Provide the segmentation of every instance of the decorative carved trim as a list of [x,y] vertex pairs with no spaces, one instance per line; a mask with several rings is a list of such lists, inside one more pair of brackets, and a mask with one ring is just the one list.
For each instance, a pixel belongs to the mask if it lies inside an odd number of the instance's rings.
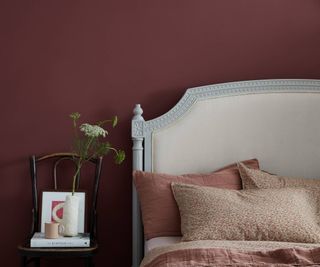
[[195,102],[199,100],[206,99],[223,97],[249,94],[272,93],[308,92],[320,92],[320,80],[313,80],[289,79],[287,80],[258,80],[226,83],[197,87],[188,89],[178,103],[173,108],[163,115],[154,119],[141,123],[144,125],[138,124],[133,127],[139,127],[135,133],[144,134],[166,126],[179,118],[188,111]]
[[132,137],[135,138],[140,138],[144,136],[144,126],[145,122],[143,121],[132,121]]
[[143,111],[140,105],[141,104],[136,104],[134,109],[133,112],[134,116],[132,120],[132,128],[131,126],[132,131],[131,136],[132,134],[132,138],[140,138],[144,137],[144,126],[145,122],[143,116],[142,118]]

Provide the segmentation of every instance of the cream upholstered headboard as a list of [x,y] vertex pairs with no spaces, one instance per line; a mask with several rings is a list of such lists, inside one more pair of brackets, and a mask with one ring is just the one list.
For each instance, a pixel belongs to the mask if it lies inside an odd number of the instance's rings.
[[[140,105],[135,106],[132,124],[133,152],[133,169],[137,169],[174,174],[208,172],[237,161],[252,158],[258,158],[262,168],[272,173],[294,176],[313,177],[320,176],[320,80],[257,80],[211,85],[188,89],[182,98],[170,111],[159,117],[149,121],[144,121]],[[139,205],[135,189],[133,187],[133,267],[138,266],[143,255],[143,237]]]

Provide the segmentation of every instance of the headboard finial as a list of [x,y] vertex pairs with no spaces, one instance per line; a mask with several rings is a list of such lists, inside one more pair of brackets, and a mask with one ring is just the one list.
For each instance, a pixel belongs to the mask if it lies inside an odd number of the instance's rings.
[[142,116],[143,112],[143,111],[140,104],[136,104],[134,109],[133,112],[134,115],[133,120],[144,120]]

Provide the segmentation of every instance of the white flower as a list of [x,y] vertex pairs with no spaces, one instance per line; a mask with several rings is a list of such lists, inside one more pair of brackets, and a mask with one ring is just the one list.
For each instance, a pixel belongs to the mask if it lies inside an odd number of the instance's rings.
[[104,129],[97,125],[91,125],[87,123],[85,123],[81,125],[80,128],[81,131],[84,132],[85,135],[89,137],[97,137],[101,136],[105,137],[106,135],[106,131]]

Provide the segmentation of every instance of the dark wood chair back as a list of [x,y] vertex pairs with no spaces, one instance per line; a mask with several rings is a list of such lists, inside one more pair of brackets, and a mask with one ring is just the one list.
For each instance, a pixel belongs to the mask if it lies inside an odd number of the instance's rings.
[[[76,164],[77,155],[70,153],[56,153],[38,157],[33,154],[30,158],[30,168],[32,183],[32,191],[33,207],[32,211],[33,215],[32,226],[30,235],[30,239],[36,231],[39,231],[40,227],[39,208],[38,179],[37,175],[38,165],[45,161],[53,161],[49,163],[52,164],[52,168],[53,190],[58,192],[57,168],[60,163],[64,161],[71,161]],[[88,162],[95,165],[95,168],[93,184],[91,195],[91,205],[87,205],[89,208],[89,215],[87,216],[88,222],[88,229],[90,233],[90,238],[92,242],[96,242],[97,238],[97,201],[99,185],[100,178],[102,166],[103,157],[90,159]],[[76,180],[76,190],[80,189],[79,188],[80,182],[80,172]]]

